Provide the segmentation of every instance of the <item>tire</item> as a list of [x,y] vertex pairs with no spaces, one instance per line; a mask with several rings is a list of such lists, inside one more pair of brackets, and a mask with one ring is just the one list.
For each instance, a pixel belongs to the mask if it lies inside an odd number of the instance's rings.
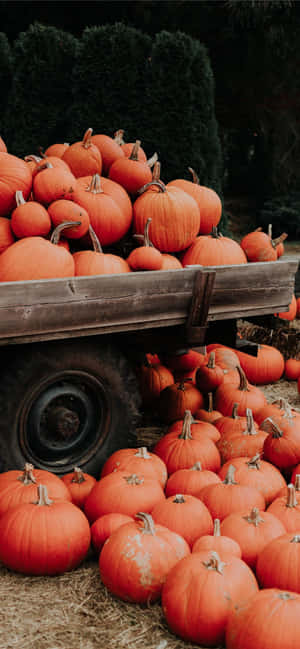
[[118,448],[137,446],[135,430],[139,417],[139,395],[134,374],[128,362],[118,349],[103,341],[80,339],[68,341],[32,344],[16,347],[3,350],[2,363],[0,398],[0,470],[23,468],[25,462],[31,462],[35,467],[49,470],[59,475],[72,471],[76,465],[86,472],[99,477],[101,468],[107,458]]

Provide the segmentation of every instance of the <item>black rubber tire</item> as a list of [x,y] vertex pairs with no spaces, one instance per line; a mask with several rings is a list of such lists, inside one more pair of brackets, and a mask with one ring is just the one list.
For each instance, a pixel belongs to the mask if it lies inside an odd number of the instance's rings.
[[[7,348],[0,353],[2,369],[0,375],[0,471],[24,467],[24,461],[29,461],[37,467],[52,471],[60,475],[73,470],[75,464],[87,472],[98,477],[103,464],[110,454],[120,448],[136,446],[136,428],[139,418],[139,394],[134,372],[123,354],[114,346],[95,339],[74,340],[23,345],[22,347]],[[54,390],[65,391],[67,395],[59,396],[61,400],[68,399],[70,404],[69,386],[71,392],[75,390],[75,397],[71,395],[71,403],[75,400],[79,409],[87,402],[89,434],[84,437],[74,435],[74,448],[65,452],[66,434],[59,443],[51,441],[52,429],[48,432],[48,423],[44,425],[47,416],[44,402],[41,417],[36,416],[37,406],[43,400],[50,403],[50,413],[57,402],[51,395]],[[53,445],[50,462],[48,452],[48,443]],[[87,418],[85,409],[81,419]],[[57,462],[56,452],[61,454]],[[46,448],[38,445],[45,442]],[[91,423],[95,419],[95,430]],[[76,391],[79,391],[78,405]],[[84,425],[80,423],[78,430]],[[72,439],[73,432],[69,434]]]

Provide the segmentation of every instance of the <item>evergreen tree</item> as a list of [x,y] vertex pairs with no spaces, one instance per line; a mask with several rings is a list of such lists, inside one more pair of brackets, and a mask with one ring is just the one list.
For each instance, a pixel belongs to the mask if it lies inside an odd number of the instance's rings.
[[53,27],[48,27],[35,23],[25,32],[20,33],[13,47],[14,63],[14,79],[9,97],[5,119],[5,132],[8,149],[14,154],[22,157],[28,154],[38,154],[39,147],[45,148],[53,143],[65,141],[66,127],[66,113],[70,100],[70,79],[77,52],[77,39],[71,35]]
[[121,129],[125,131],[124,137],[126,141],[134,141],[138,139],[143,139],[142,132],[141,108],[145,95],[145,66],[151,50],[151,39],[140,31],[120,23],[113,25],[107,25],[85,29],[81,41],[79,58],[74,70],[72,85],[73,89],[73,104],[69,113],[69,123],[68,138],[73,141],[80,139],[87,127],[93,128],[94,134],[102,133],[112,136],[116,130]]
[[3,116],[6,109],[9,94],[12,82],[13,70],[13,58],[11,48],[8,40],[6,35],[2,32],[0,32],[0,82],[1,86],[0,101],[0,134],[6,142],[6,131],[3,119]]

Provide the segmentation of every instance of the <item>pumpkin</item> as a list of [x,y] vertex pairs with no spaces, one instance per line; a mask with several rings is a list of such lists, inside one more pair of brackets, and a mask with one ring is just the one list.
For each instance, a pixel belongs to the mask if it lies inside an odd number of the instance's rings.
[[261,511],[256,507],[249,510],[233,513],[224,518],[221,524],[221,533],[235,540],[239,545],[242,552],[242,559],[255,571],[257,559],[260,553],[269,542],[285,533],[285,528],[282,522],[274,515],[267,511]]
[[93,523],[96,519],[105,514],[113,512],[122,513],[133,517],[137,512],[142,511],[150,513],[156,503],[160,500],[165,498],[164,492],[157,478],[153,479],[145,477],[141,474],[131,474],[125,471],[114,471],[100,479],[92,489],[85,502],[84,510],[89,521]]
[[215,354],[215,363],[219,366],[224,370],[235,370],[240,363],[237,351],[223,345],[217,344],[210,344],[206,346],[206,351],[208,355],[213,350]]
[[284,378],[288,380],[292,380],[296,381],[299,379],[300,375],[300,360],[295,358],[290,358],[285,361],[284,374]]
[[[247,424],[247,419],[246,415],[238,416],[238,403],[234,403],[232,410],[230,415],[223,415],[215,421],[215,426],[218,430],[222,438],[222,436],[228,433],[236,434],[242,433],[245,428]],[[258,431],[258,425],[254,420],[254,426]]]
[[32,173],[25,161],[15,156],[5,152],[0,152],[0,194],[1,198],[0,205],[0,216],[8,215],[16,206],[15,196],[17,190],[22,191],[25,201],[29,197],[32,186]]
[[202,469],[201,463],[198,460],[194,465],[189,468],[177,470],[170,475],[165,486],[165,493],[166,497],[173,496],[177,494],[188,494],[197,497],[201,489],[206,485],[221,482],[221,478],[213,471]]
[[[279,240],[279,241],[275,239],[275,246],[277,254],[277,258],[280,258],[284,253],[284,245],[283,240]],[[273,240],[272,231],[272,224],[269,224],[268,227],[268,236],[269,236],[271,240]]]
[[32,236],[47,236],[51,229],[51,220],[48,212],[43,205],[35,201],[30,201],[26,202],[21,191],[16,191],[16,206],[11,215],[11,228],[16,237],[20,238]]
[[119,158],[112,163],[109,170],[109,178],[114,181],[120,184],[130,195],[135,196],[140,188],[152,180],[152,176],[150,168],[147,162],[139,160],[138,156],[138,152],[140,145],[140,141],[136,140],[129,157]]
[[104,253],[99,240],[91,225],[89,225],[89,231],[93,245],[93,250],[86,250],[78,251],[73,254],[73,258],[75,266],[75,275],[80,276],[101,275],[105,274],[124,273],[130,272],[130,268],[126,260],[119,256],[109,253]]
[[70,173],[70,168],[67,163],[63,161],[60,157],[54,156],[47,156],[43,155],[43,157],[39,159],[38,157],[34,156],[26,156],[25,158],[26,162],[30,160],[35,160],[36,163],[32,170],[33,179],[37,173],[41,170],[45,169],[45,162],[49,165],[54,168],[62,169],[64,171],[69,171]]
[[11,226],[11,220],[5,217],[0,217],[0,254],[6,250],[9,246],[13,244],[15,240],[13,232]]
[[215,424],[213,423],[223,416],[222,415],[219,411],[213,409],[213,394],[212,392],[208,392],[207,397],[208,401],[207,408],[200,408],[194,413],[195,419],[197,419],[201,421],[206,421],[204,422]]
[[213,227],[216,227],[220,221],[222,213],[222,205],[219,195],[211,188],[200,185],[199,178],[193,169],[190,166],[188,169],[192,175],[192,181],[181,179],[177,179],[169,182],[167,186],[175,186],[184,190],[196,200],[200,211],[200,223],[199,234],[206,235],[210,234]]
[[273,500],[269,506],[268,511],[276,516],[283,524],[287,532],[297,532],[300,528],[300,501],[297,500],[295,487],[291,482],[288,486],[288,494],[284,496],[280,496]]
[[246,378],[244,371],[238,365],[237,369],[240,377],[239,385],[235,385],[230,383],[224,382],[215,390],[215,407],[224,415],[230,415],[232,412],[234,404],[237,403],[238,407],[237,411],[239,415],[245,415],[247,408],[251,409],[254,417],[257,411],[261,409],[267,402],[266,398],[261,389],[249,383]]
[[216,228],[213,228],[211,234],[198,236],[195,240],[187,249],[182,256],[181,261],[184,267],[191,265],[215,266],[224,265],[234,265],[247,263],[247,259],[245,254],[239,244],[231,238],[219,234]]
[[300,630],[298,622],[300,611],[300,596],[293,592],[270,588],[259,591],[246,605],[234,607],[229,616],[226,631],[226,649],[266,649],[270,647],[274,649],[293,649],[299,646],[300,640]]
[[102,516],[95,520],[91,527],[91,538],[92,546],[95,552],[99,555],[100,552],[105,542],[112,533],[122,525],[133,521],[135,519],[132,517],[124,514],[120,514],[115,512],[116,513],[109,513]]
[[182,265],[179,259],[173,255],[166,253],[162,253],[163,261],[162,265],[161,270],[175,270],[182,269]]
[[[61,277],[70,277],[74,276],[74,261],[71,253],[61,246],[57,245],[61,232],[70,225],[66,222],[57,227],[52,234],[50,241],[38,236],[30,237],[26,237],[15,242],[0,255],[0,281],[17,281],[47,279]],[[74,223],[69,224],[73,227]]]
[[5,143],[2,137],[0,135],[0,150],[1,154],[3,152],[7,152],[7,148]]
[[284,357],[280,351],[271,345],[259,344],[257,350],[257,356],[253,356],[244,352],[238,351],[236,352],[240,361],[240,364],[246,375],[248,381],[253,384],[260,385],[277,382],[281,378],[284,371],[285,365]]
[[69,199],[73,194],[76,184],[76,178],[70,171],[53,166],[50,162],[44,161],[33,179],[33,195],[35,200],[47,206],[54,201],[65,198]]
[[139,511],[136,516],[138,520],[120,527],[110,535],[102,549],[99,559],[99,569],[102,582],[115,596],[127,601],[139,603],[148,603],[156,601],[160,598],[163,584],[169,572],[181,559],[190,554],[189,546],[182,537],[163,526],[157,525],[149,514]]
[[255,419],[259,426],[268,418],[270,418],[277,423],[281,424],[281,421],[289,420],[292,421],[300,417],[300,413],[291,408],[287,400],[283,397],[279,397],[279,398],[271,403],[268,403],[259,410],[255,415]]
[[164,363],[172,370],[180,372],[188,372],[198,368],[206,361],[206,356],[200,352],[196,350],[192,349],[179,349],[172,353],[164,353],[161,357]]
[[44,155],[47,157],[48,156],[55,156],[61,158],[69,146],[69,143],[56,143],[51,145],[44,151]]
[[268,434],[264,431],[259,429],[255,426],[251,409],[247,408],[246,411],[246,423],[245,428],[241,431],[228,431],[222,434],[221,438],[217,443],[217,447],[220,453],[222,464],[235,457],[248,456],[252,457],[257,454],[261,454],[265,440]]
[[152,510],[151,514],[155,523],[162,525],[182,536],[191,548],[196,539],[203,534],[210,534],[213,530],[213,520],[206,506],[197,498],[190,494],[175,494],[157,503]]
[[202,551],[193,553],[180,561],[170,570],[162,590],[162,607],[166,620],[171,631],[185,640],[204,646],[214,647],[223,645],[228,618],[232,608],[244,604],[253,598],[258,591],[258,584],[252,571],[245,562],[234,556],[227,555],[224,562],[216,552]]
[[282,419],[280,423],[268,417],[261,425],[261,429],[268,433],[263,446],[263,450],[264,458],[269,461],[280,469],[288,469],[295,466],[300,460],[300,418],[290,419]]
[[264,588],[276,588],[300,593],[300,534],[292,532],[286,533],[284,530],[281,535],[270,540],[260,552],[257,561],[256,572],[259,583]]
[[[138,197],[134,202],[133,207],[133,229],[136,234],[142,234],[148,218],[152,218],[150,233],[150,237],[153,244],[156,248],[162,252],[169,253],[179,252],[187,248],[195,239],[199,230],[200,218],[198,207],[194,199],[180,189],[175,187],[168,187],[161,181],[151,181],[141,188]],[[159,190],[156,192],[147,190],[154,185]]]
[[146,447],[141,447],[137,449],[133,448],[120,449],[116,451],[107,459],[102,468],[101,473],[101,478],[114,471],[127,471],[131,473],[141,474],[145,477],[158,480],[162,487],[164,489],[167,479],[167,469],[165,464],[158,455],[148,451]]
[[66,239],[78,239],[87,234],[90,223],[89,215],[85,208],[69,200],[61,199],[52,202],[48,207],[48,213],[54,228],[65,221],[73,221],[80,222],[80,224],[66,230],[65,235]]
[[[105,134],[100,133],[92,135],[91,141],[99,150],[101,155],[102,161],[102,172],[104,175],[108,175],[111,164],[117,159],[125,157],[125,153],[123,149],[117,140]],[[146,161],[146,155],[145,158]]]
[[227,554],[241,558],[242,556],[242,552],[238,542],[228,536],[221,534],[220,520],[216,518],[214,521],[213,535],[202,535],[195,541],[192,547],[192,553],[204,551],[215,551],[222,558]]
[[180,469],[189,468],[199,461],[204,469],[217,472],[220,467],[220,456],[215,444],[207,435],[196,434],[191,433],[191,412],[187,411],[182,425],[181,432],[175,431],[167,433],[157,442],[152,451],[157,454],[165,462],[167,469],[169,475]]
[[296,318],[297,312],[297,302],[295,294],[293,294],[292,297],[291,301],[289,304],[288,310],[284,312],[276,313],[274,315],[279,318],[283,320],[292,321]]
[[206,393],[213,391],[223,382],[224,378],[224,374],[222,368],[215,363],[215,352],[211,351],[209,355],[207,364],[203,364],[197,369],[196,374],[196,384],[199,390]]
[[205,421],[196,419],[193,415],[191,418],[191,411],[187,410],[184,415],[184,418],[176,421],[169,425],[167,429],[167,433],[176,432],[181,433],[183,430],[183,426],[185,422],[185,418],[189,420],[190,431],[192,435],[200,439],[206,436],[214,442],[218,442],[220,438],[220,434],[215,425],[210,422]]
[[26,462],[23,471],[15,470],[9,470],[0,474],[0,516],[9,509],[20,504],[32,502],[36,496],[37,485],[42,483],[46,486],[52,501],[62,500],[71,501],[70,493],[59,477],[49,471],[34,468],[32,464]]
[[261,231],[261,228],[258,229],[245,235],[241,240],[240,244],[246,255],[249,262],[261,262],[276,261],[278,257],[276,247],[285,240],[289,236],[285,233],[273,241],[269,235]]
[[149,238],[149,227],[153,219],[148,218],[145,225],[143,238],[143,245],[138,248],[132,250],[127,258],[127,262],[133,271],[154,270],[160,270],[162,267],[163,259],[162,255],[160,251],[154,247]]
[[84,504],[87,497],[93,487],[96,483],[96,479],[91,475],[82,471],[80,467],[74,467],[74,471],[66,474],[61,477],[61,479],[68,489],[70,493],[71,497],[71,501],[77,506],[82,509],[84,508]]
[[144,361],[136,370],[138,378],[140,391],[143,405],[147,407],[156,402],[161,391],[166,387],[174,383],[174,377],[171,371],[161,363],[153,363],[148,360],[146,355]]
[[265,499],[266,505],[268,505],[277,497],[281,494],[281,490],[287,486],[283,476],[277,468],[269,462],[260,458],[260,454],[256,454],[252,458],[244,457],[237,457],[227,461],[222,466],[218,474],[222,481],[225,477],[231,463],[235,468],[235,478],[238,483],[255,487],[262,493]]
[[89,524],[85,516],[81,510],[70,502],[66,501],[54,502],[48,496],[46,485],[40,485],[36,488],[37,496],[34,501],[18,505],[6,511],[0,519],[0,559],[9,569],[26,574],[35,575],[57,575],[76,568],[86,556],[90,545],[91,534]]
[[67,147],[62,157],[62,160],[67,163],[75,178],[96,174],[101,174],[102,168],[102,159],[100,151],[91,140],[93,129],[90,128],[85,131],[82,141],[74,143]]
[[197,388],[196,386],[186,379],[165,387],[160,393],[158,401],[158,408],[161,419],[166,423],[170,423],[179,419],[183,419],[186,410],[190,410],[192,414],[199,408],[204,405],[204,398],[201,392]]
[[119,240],[126,234],[130,227],[132,219],[132,206],[128,195],[124,189],[116,183],[97,174],[93,176],[88,176],[79,179],[73,192],[71,198],[88,212],[91,224],[102,245],[105,246],[112,244]]
[[296,305],[297,309],[296,314],[296,318],[299,319],[300,317],[300,297],[299,297],[297,298],[296,299]]
[[202,488],[197,496],[202,500],[209,510],[213,518],[218,518],[222,521],[229,514],[255,507],[262,510],[265,510],[265,501],[261,492],[254,487],[238,483],[235,479],[235,469],[234,465],[230,465],[224,480],[220,483],[212,484]]
[[[119,128],[114,134],[114,142],[119,146],[120,146],[125,157],[129,158],[136,143],[132,142],[125,142],[123,137],[124,135],[124,130]],[[143,148],[142,148],[140,144],[137,150],[137,156],[139,161],[143,162],[147,162],[147,156]]]

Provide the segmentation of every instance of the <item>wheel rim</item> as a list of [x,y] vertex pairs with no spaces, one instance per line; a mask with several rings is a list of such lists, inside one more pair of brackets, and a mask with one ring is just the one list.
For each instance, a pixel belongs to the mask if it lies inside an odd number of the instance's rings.
[[37,467],[47,469],[57,473],[61,473],[73,470],[74,466],[84,464],[90,460],[104,442],[108,434],[110,426],[110,414],[111,410],[110,395],[106,385],[99,378],[82,371],[69,371],[53,375],[36,387],[27,395],[26,402],[22,407],[19,422],[19,433],[20,445],[25,457]]

